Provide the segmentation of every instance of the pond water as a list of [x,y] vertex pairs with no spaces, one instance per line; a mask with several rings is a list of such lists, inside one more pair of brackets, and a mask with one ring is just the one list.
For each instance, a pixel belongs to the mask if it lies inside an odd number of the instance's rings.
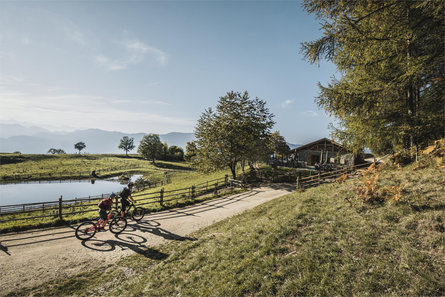
[[[22,204],[27,203],[50,201],[57,201],[62,194],[64,200],[68,200],[78,198],[82,198],[104,194],[109,194],[113,192],[120,192],[128,182],[121,184],[117,178],[102,180],[94,180],[94,183],[90,180],[53,181],[34,182],[10,184],[0,184],[0,205]],[[133,175],[130,180],[134,181],[142,175]]]

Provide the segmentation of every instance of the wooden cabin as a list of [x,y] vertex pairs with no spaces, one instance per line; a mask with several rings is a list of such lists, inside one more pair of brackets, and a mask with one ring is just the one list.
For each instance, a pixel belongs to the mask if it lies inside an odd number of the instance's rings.
[[327,163],[352,164],[354,161],[351,152],[341,145],[331,140],[326,138],[322,138],[322,139],[312,142],[294,149],[292,151],[297,161],[302,161],[306,163],[306,165],[312,166],[316,163],[322,164]]

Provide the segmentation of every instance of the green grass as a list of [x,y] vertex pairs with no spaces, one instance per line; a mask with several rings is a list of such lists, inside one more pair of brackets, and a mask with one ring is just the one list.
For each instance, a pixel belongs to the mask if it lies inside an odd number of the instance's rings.
[[[95,218],[98,216],[97,209],[97,205],[100,200],[92,200],[86,204],[93,204],[90,206],[84,206],[74,209],[64,208],[62,221],[58,217],[58,213],[57,209],[42,211],[35,211],[27,213],[19,213],[1,216],[1,220],[36,217],[43,215],[53,215],[50,217],[13,221],[8,221],[0,223],[0,233],[44,227],[65,225]],[[136,192],[134,197],[137,201],[146,197],[153,196],[152,193],[158,193],[162,188],[167,191],[187,188],[191,186],[200,184],[217,179],[223,178],[229,172],[225,169],[210,173],[202,173],[189,169],[189,171],[181,170],[179,171],[175,169],[169,171],[169,184],[152,188],[142,191]],[[206,200],[213,199],[220,196],[209,193],[210,194],[200,196],[193,199],[186,197],[172,201],[166,201],[162,206],[158,203],[154,203],[143,205],[147,212],[157,211],[195,203]],[[184,166],[183,163],[162,162],[163,166],[173,167]],[[91,212],[76,214],[69,214],[69,212],[91,210]],[[235,193],[235,191],[226,189],[220,193],[226,195],[230,193]],[[142,202],[155,201],[159,201],[158,194],[156,197],[145,200]],[[150,173],[146,173],[143,175],[150,179],[154,176]],[[163,170],[160,174],[163,176]]]
[[[121,260],[106,270],[107,278],[101,279],[90,271],[64,280],[57,280],[34,289],[14,292],[18,295],[33,294],[37,296],[62,295],[189,296],[238,296],[242,295],[327,296],[349,295],[368,296],[440,296],[445,294],[445,235],[445,190],[444,173],[433,167],[415,170],[413,165],[402,169],[387,169],[382,172],[379,187],[407,184],[399,202],[388,200],[380,203],[366,204],[356,198],[356,188],[360,183],[360,179],[352,180],[342,184],[327,184],[301,192],[295,192],[259,206],[252,210],[220,222],[190,235],[197,240],[171,242]],[[93,277],[83,283],[86,273]]]
[[135,155],[131,155],[127,157],[124,155],[23,155],[11,154],[0,154],[0,180],[5,182],[12,181],[47,180],[70,179],[77,179],[90,177],[93,170],[101,177],[116,176],[122,174],[143,173],[149,175],[162,176],[164,171],[187,171],[191,169],[186,163],[177,162],[157,161],[154,165],[151,161],[142,159]]

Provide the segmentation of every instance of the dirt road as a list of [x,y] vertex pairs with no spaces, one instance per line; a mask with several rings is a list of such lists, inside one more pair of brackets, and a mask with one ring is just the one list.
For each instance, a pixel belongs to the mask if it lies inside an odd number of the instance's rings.
[[223,219],[240,213],[263,203],[291,192],[293,188],[289,186],[281,185],[272,187],[260,187],[244,193],[208,201],[190,206],[147,215],[138,223],[128,219],[128,228],[122,233],[116,236],[110,232],[100,232],[88,241],[83,242],[75,238],[74,233],[75,226],[30,231],[0,235],[0,296],[21,288],[37,286],[48,281],[64,277],[114,262],[123,256],[141,252],[146,248],[150,248],[170,240],[187,240],[190,233]]

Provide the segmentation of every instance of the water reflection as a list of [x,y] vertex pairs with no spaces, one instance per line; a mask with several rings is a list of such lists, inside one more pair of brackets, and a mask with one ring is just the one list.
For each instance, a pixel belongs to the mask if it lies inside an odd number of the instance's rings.
[[[113,192],[120,192],[129,181],[129,180],[122,183],[117,178],[113,178],[104,180],[99,179],[79,180],[51,181],[45,181],[9,184],[0,184],[0,205],[20,204],[25,203],[49,201],[56,201],[61,195],[65,201],[65,199],[69,199],[82,198],[92,196],[103,195],[105,196]],[[134,181],[143,175],[132,175],[130,180]]]

